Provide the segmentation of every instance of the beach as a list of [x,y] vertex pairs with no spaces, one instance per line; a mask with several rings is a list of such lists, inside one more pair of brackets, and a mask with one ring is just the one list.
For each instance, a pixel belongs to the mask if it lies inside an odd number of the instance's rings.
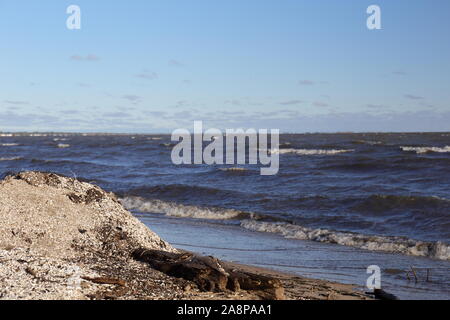
[[448,133],[365,134],[285,134],[280,137],[280,173],[272,178],[260,176],[258,166],[202,165],[173,165],[170,160],[172,145],[169,135],[134,135],[51,133],[16,133],[0,135],[0,169],[3,177],[27,170],[52,172],[95,185],[114,194],[118,202],[151,230],[178,249],[237,263],[273,270],[298,277],[354,285],[365,291],[369,265],[380,266],[382,287],[402,299],[446,299],[450,298],[448,212]]
[[[450,90],[450,47],[447,40],[450,27],[450,1],[380,1],[375,4],[357,0],[337,1],[132,1],[80,1],[70,5],[53,2],[0,1],[5,44],[0,61],[0,276],[0,299],[139,300],[170,300],[154,304],[175,306],[181,300],[178,316],[270,316],[294,303],[271,303],[277,300],[450,300]],[[226,302],[224,309],[200,306],[203,300],[258,300],[263,312],[253,312],[251,303]]]
[[[47,173],[26,172],[5,178],[0,184],[0,216],[3,222],[0,231],[0,278],[2,285],[0,295],[1,299],[194,299],[262,299],[259,291],[245,290],[214,292],[199,290],[197,285],[191,281],[166,275],[133,258],[132,253],[137,248],[155,249],[168,253],[180,252],[141,223],[121,206],[114,195],[106,192],[96,186],[73,179]],[[284,289],[280,299],[369,299],[366,295],[349,285],[309,279],[265,269],[223,262],[227,267],[280,280]]]

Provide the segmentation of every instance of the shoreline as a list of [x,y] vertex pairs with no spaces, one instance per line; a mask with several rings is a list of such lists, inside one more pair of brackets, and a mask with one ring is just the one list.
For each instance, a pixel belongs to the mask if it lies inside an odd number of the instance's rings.
[[358,286],[354,285],[340,283],[331,281],[302,277],[295,274],[256,266],[246,265],[238,263],[226,262],[226,264],[251,272],[274,277],[278,279],[282,282],[284,287],[286,300],[373,300],[362,290],[357,290]]
[[[377,265],[381,267],[382,273],[382,286],[384,290],[395,295],[400,299],[411,300],[448,299],[449,295],[447,278],[448,262],[439,260],[431,260],[427,258],[371,251],[340,245],[293,239],[287,239],[279,235],[268,233],[257,233],[242,228],[238,225],[227,225],[194,219],[170,217],[158,214],[144,214],[132,211],[141,221],[173,245],[184,250],[197,252],[207,256],[214,256],[225,261],[232,261],[237,263],[271,269],[309,279],[317,279],[337,283],[354,285],[358,288],[364,288],[368,277],[367,268],[371,265]],[[411,273],[411,266],[413,266],[418,276],[418,282],[415,282],[411,274],[409,281],[407,273]],[[430,282],[426,281],[428,268],[430,273]]]
[[[171,253],[181,252],[160,238],[130,213],[124,209],[114,196],[93,185],[73,179],[46,173],[27,172],[11,176],[0,182],[0,215],[4,222],[0,231],[0,279],[3,285],[0,291],[0,299],[133,299],[196,300],[200,299],[215,300],[250,300],[267,298],[267,287],[213,292],[201,290],[196,281],[173,277],[150,267],[145,263],[131,258],[132,252],[138,248],[145,248]],[[322,280],[309,279],[267,269],[217,260],[227,269],[251,277],[267,277],[270,283],[280,281],[285,293],[275,297],[291,300],[355,300],[371,299],[351,286]]]

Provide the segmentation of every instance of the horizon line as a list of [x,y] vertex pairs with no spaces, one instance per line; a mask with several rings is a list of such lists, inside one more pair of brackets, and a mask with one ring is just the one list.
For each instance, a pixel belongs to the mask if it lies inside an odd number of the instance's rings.
[[[5,135],[26,135],[37,134],[44,135],[42,134],[53,135],[170,135],[173,133],[166,132],[144,133],[122,132],[90,132],[62,131],[0,131],[0,137],[5,137]],[[322,131],[312,132],[280,132],[280,134],[346,134],[439,134],[450,133],[450,129],[449,131],[346,131],[326,132]]]

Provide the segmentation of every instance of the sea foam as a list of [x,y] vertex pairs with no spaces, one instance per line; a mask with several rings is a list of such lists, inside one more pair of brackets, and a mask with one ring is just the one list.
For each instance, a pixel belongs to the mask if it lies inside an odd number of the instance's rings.
[[407,152],[416,152],[417,154],[432,153],[446,153],[450,152],[450,146],[440,147],[415,147],[404,146],[400,147],[401,150]]
[[348,149],[333,149],[329,150],[319,149],[297,149],[289,148],[287,149],[274,149],[270,150],[271,155],[272,154],[287,154],[308,155],[334,155],[344,153],[354,152],[356,150]]
[[0,157],[0,161],[16,161],[24,159],[21,157]]
[[19,146],[19,144],[17,143],[1,143],[0,146],[7,147],[15,146]]
[[219,220],[226,220],[238,218],[244,214],[243,212],[231,209],[211,208],[206,207],[190,206],[184,205],[158,200],[146,199],[139,197],[125,197],[120,200],[126,209],[131,210],[136,210],[141,212],[154,213],[161,213],[168,216],[200,219]]
[[419,241],[403,237],[394,237],[367,235],[355,233],[334,231],[326,229],[313,229],[287,223],[265,222],[250,220],[245,220],[241,222],[241,226],[249,230],[261,232],[274,233],[279,234],[287,238],[336,244],[354,247],[372,251],[378,251],[416,256],[420,256],[444,260],[450,260],[450,245],[442,242],[427,242]]

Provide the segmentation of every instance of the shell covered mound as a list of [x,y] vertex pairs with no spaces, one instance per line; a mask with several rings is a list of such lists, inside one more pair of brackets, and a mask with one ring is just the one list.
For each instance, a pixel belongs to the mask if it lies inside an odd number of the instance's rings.
[[169,251],[174,250],[171,246],[150,230],[129,212],[122,207],[113,194],[108,193],[96,186],[70,178],[62,177],[54,174],[35,172],[24,172],[14,176],[10,176],[0,183],[0,216],[2,220],[0,231],[0,247],[24,247],[33,249],[51,257],[72,257],[77,254],[74,248],[99,250],[105,247],[105,239],[111,233],[120,233],[121,239],[114,242],[115,249],[122,251],[132,248],[144,247]]
[[115,274],[121,279],[133,278],[132,281],[139,281],[131,274],[138,273],[141,266],[131,259],[131,253],[137,248],[141,247],[170,252],[177,252],[174,248],[150,230],[122,206],[113,195],[91,184],[49,173],[33,172],[25,172],[6,177],[0,184],[0,299],[74,299],[93,298],[106,285],[117,285],[117,281],[111,279],[111,274]]

